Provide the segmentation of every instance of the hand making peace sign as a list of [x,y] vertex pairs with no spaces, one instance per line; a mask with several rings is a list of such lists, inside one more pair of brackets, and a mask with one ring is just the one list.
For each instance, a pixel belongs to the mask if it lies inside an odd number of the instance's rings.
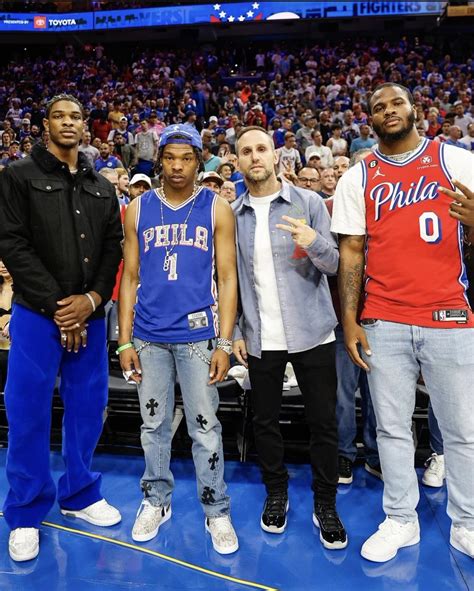
[[285,215],[281,218],[292,225],[278,224],[275,226],[278,228],[290,232],[293,240],[297,245],[303,248],[307,248],[316,238],[316,231],[304,222],[292,217]]
[[474,227],[474,192],[469,189],[457,180],[452,180],[453,184],[461,191],[461,193],[453,191],[444,187],[440,187],[438,190],[455,200],[450,204],[449,215],[454,218],[458,219],[461,223],[467,226]]

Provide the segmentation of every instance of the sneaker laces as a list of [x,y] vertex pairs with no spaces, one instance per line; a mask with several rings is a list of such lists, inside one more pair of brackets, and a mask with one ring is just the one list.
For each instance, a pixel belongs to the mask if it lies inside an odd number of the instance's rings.
[[379,532],[382,539],[391,539],[394,535],[398,535],[401,529],[403,529],[406,524],[398,522],[394,519],[386,518],[384,522],[379,525]]
[[443,469],[443,463],[440,458],[435,452],[425,461],[425,466],[429,471],[437,476],[441,476]]
[[315,513],[322,523],[323,527],[326,531],[334,531],[338,530],[342,528],[342,524],[339,518],[337,511],[335,507],[331,505],[317,505],[315,509]]
[[138,509],[136,516],[137,517],[141,516],[145,517],[149,516],[147,515],[155,512],[154,511],[158,507],[154,507],[147,499],[143,500]]
[[217,536],[220,541],[226,541],[224,542],[234,543],[235,533],[230,520],[229,516],[220,516],[222,517],[209,518],[209,526],[213,534]]
[[288,499],[286,494],[274,494],[269,495],[266,501],[265,512],[269,515],[278,516],[286,512],[286,506]]
[[342,470],[347,470],[351,469],[352,465],[352,462],[347,458],[343,456],[340,456],[339,461],[340,467],[341,465]]

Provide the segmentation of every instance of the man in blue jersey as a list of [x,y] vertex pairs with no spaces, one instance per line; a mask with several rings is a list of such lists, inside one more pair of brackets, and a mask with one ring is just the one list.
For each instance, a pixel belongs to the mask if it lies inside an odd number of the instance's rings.
[[[197,173],[203,169],[202,141],[198,132],[190,125],[173,125],[166,128],[160,138],[158,162],[161,169],[162,188],[145,193],[130,204],[125,219],[124,270],[120,291],[118,352],[125,377],[137,382],[143,423],[141,436],[146,465],[141,484],[144,495],[132,532],[134,541],[148,541],[157,535],[159,527],[171,517],[171,497],[174,481],[169,465],[170,461],[175,380],[179,378],[188,430],[193,442],[192,450],[197,477],[199,497],[206,517],[205,526],[211,536],[214,549],[221,554],[229,554],[238,550],[238,541],[230,519],[229,499],[223,477],[224,460],[220,424],[216,416],[218,397],[216,382],[223,380],[229,368],[232,334],[236,311],[237,293],[234,228],[234,219],[229,205],[208,189],[196,185]],[[217,271],[218,286],[214,283]]]

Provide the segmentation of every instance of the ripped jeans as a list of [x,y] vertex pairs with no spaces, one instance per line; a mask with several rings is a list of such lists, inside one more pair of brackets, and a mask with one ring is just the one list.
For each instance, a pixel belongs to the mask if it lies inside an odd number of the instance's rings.
[[142,381],[138,388],[140,407],[143,423],[141,429],[141,441],[145,459],[145,470],[141,482],[143,493],[152,505],[170,505],[174,481],[170,467],[172,424],[174,412],[174,395],[176,378],[178,378],[181,390],[188,433],[192,440],[192,451],[197,479],[198,498],[207,517],[215,517],[228,514],[230,510],[230,500],[226,493],[221,425],[216,416],[219,402],[218,391],[216,385],[209,386],[209,364],[215,345],[215,340],[184,344],[147,343],[135,337],[134,344],[139,355],[142,371]]

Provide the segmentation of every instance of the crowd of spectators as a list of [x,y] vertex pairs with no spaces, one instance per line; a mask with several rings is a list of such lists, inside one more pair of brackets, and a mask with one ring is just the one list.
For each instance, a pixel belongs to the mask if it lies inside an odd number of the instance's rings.
[[377,141],[371,129],[366,100],[375,86],[385,81],[399,82],[411,88],[417,109],[417,125],[420,135],[474,151],[474,63],[467,46],[465,58],[455,59],[450,54],[438,55],[434,48],[415,38],[412,42],[404,38],[394,43],[369,41],[330,43],[324,45],[259,48],[249,56],[237,50],[148,49],[134,54],[130,60],[121,62],[110,47],[87,45],[80,48],[68,44],[61,55],[12,61],[3,68],[0,84],[0,116],[3,121],[0,132],[0,167],[27,155],[36,141],[49,141],[42,124],[45,102],[54,95],[66,92],[74,95],[84,104],[88,125],[81,147],[97,170],[104,168],[122,168],[130,175],[154,176],[159,137],[166,125],[179,121],[194,126],[201,132],[204,146],[203,155],[207,175],[204,180],[230,200],[245,190],[235,156],[235,138],[242,126],[257,125],[270,131],[279,157],[278,172],[292,182],[311,178],[313,184],[326,198],[334,194],[339,166],[358,151],[373,148]]

